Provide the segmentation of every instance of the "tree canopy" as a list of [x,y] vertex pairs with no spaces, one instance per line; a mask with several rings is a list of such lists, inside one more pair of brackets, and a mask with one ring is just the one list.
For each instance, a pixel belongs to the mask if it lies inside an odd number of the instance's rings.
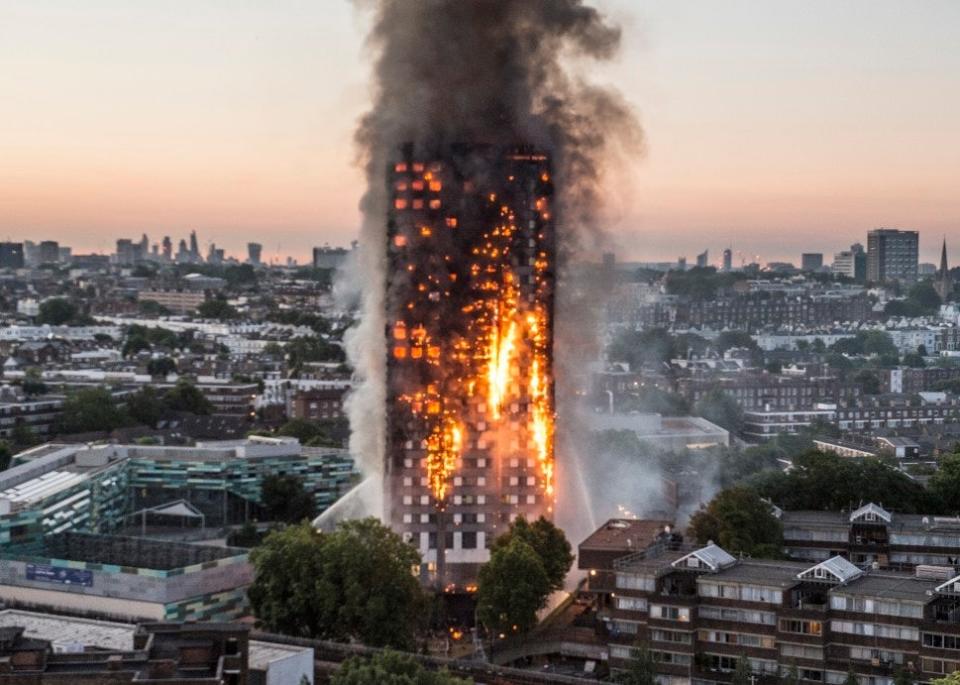
[[331,678],[330,685],[470,685],[472,681],[455,677],[445,670],[435,671],[428,670],[411,655],[399,653],[387,650],[370,658],[353,657],[345,661]]
[[812,451],[793,458],[793,468],[788,472],[765,472],[751,479],[752,484],[761,496],[766,497],[782,508],[790,510],[837,510],[858,506],[862,503],[874,502],[894,511],[905,513],[938,513],[944,506],[934,492],[929,491],[900,471],[877,458],[847,459],[831,454]]
[[530,524],[523,516],[519,516],[511,525],[508,531],[496,539],[491,547],[492,552],[507,547],[516,539],[522,540],[532,548],[541,561],[549,582],[551,591],[562,589],[567,574],[575,558],[570,544],[562,530],[542,516]]
[[201,303],[197,308],[197,313],[201,318],[214,319],[223,321],[237,319],[239,315],[236,309],[229,304],[225,299],[217,298],[213,298]]
[[502,633],[526,633],[537,624],[537,612],[544,607],[551,588],[551,583],[540,557],[530,544],[515,536],[508,544],[491,551],[490,560],[481,567],[478,580],[477,603],[478,615],[485,628]]
[[960,513],[960,454],[955,453],[946,455],[940,458],[938,469],[929,480],[929,487],[932,493],[941,500],[947,511]]
[[117,403],[109,389],[102,387],[82,388],[67,396],[64,401],[62,414],[57,429],[58,433],[77,433],[110,431],[129,424],[130,418]]
[[713,423],[733,433],[738,433],[743,426],[743,411],[735,399],[721,389],[716,388],[711,390],[698,401],[694,408],[695,413]]
[[293,475],[271,474],[264,479],[261,488],[261,501],[266,511],[269,520],[290,523],[297,523],[304,520],[312,520],[316,514],[316,507],[314,499],[304,487],[303,480]]
[[60,325],[65,325],[73,323],[86,323],[78,320],[81,317],[80,312],[76,305],[64,298],[52,298],[43,302],[39,305],[37,318],[36,319],[38,324]]
[[707,506],[694,514],[687,529],[700,545],[712,541],[731,553],[758,557],[777,558],[782,556],[783,532],[781,523],[772,513],[771,506],[760,498],[756,491],[748,487],[736,486],[720,491]]
[[426,600],[413,571],[421,562],[418,552],[377,520],[368,519],[343,522],[334,533],[320,533],[305,523],[273,532],[250,554],[257,574],[248,594],[257,620],[269,630],[296,636],[340,641],[357,640],[371,646],[387,646],[403,649],[413,648]]

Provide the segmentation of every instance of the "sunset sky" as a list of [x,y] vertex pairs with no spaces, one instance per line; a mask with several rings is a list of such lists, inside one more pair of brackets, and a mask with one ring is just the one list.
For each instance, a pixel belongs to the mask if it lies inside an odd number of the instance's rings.
[[[0,239],[57,239],[79,251],[112,251],[116,237],[181,237],[196,228],[203,248],[209,240],[240,256],[248,239],[262,242],[267,253],[304,258],[316,243],[344,244],[355,238],[362,181],[353,163],[352,128],[370,100],[364,47],[365,19],[345,0],[0,0]],[[801,250],[835,253],[880,225],[921,230],[921,259],[932,262],[945,233],[960,263],[960,40],[960,3],[955,0],[597,0],[596,4],[624,25],[624,47],[618,63],[589,71],[594,78],[619,88],[637,109],[647,135],[647,153],[627,172],[612,178],[608,223],[624,259],[659,260],[709,249],[714,259],[727,244],[747,256],[798,262]]]

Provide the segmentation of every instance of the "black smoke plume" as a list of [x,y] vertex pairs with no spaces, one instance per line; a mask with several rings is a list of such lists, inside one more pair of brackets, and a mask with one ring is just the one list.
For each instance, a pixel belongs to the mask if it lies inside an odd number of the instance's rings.
[[[387,164],[401,144],[411,142],[421,157],[451,144],[531,145],[551,155],[556,183],[560,250],[569,253],[586,243],[595,248],[599,234],[594,224],[606,162],[611,155],[640,146],[640,129],[629,106],[615,91],[588,83],[570,70],[584,61],[606,61],[616,56],[622,33],[597,10],[581,0],[355,0],[374,17],[367,44],[375,56],[372,109],[361,119],[355,138],[369,185],[362,204],[365,216],[358,260],[347,275],[362,298],[361,321],[346,338],[351,361],[357,370],[358,384],[348,405],[352,428],[351,447],[368,475],[377,478],[383,462],[385,383],[384,297],[387,196],[384,176]],[[583,321],[564,320],[564,292],[558,293],[558,354],[567,329],[585,330]],[[566,365],[559,355],[558,376]]]

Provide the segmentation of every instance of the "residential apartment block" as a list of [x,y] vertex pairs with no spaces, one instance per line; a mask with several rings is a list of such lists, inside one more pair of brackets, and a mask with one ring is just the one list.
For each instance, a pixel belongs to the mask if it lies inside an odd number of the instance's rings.
[[604,565],[596,554],[581,554],[580,567],[589,570],[589,590],[595,603],[598,635],[608,643],[610,667],[615,671],[627,668],[638,643],[649,646],[661,683],[707,685],[728,682],[739,661],[746,658],[755,682],[774,682],[795,667],[802,682],[842,685],[851,669],[865,685],[892,685],[896,671],[906,669],[916,680],[925,681],[960,669],[960,578],[864,569],[837,555],[818,563],[737,559],[714,544],[697,549],[685,547],[663,530],[653,536],[630,541],[632,551]]

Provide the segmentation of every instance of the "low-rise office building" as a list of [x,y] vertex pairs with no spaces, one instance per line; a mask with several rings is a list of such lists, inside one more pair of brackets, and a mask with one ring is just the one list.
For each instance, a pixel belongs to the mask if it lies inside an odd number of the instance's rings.
[[105,533],[117,531],[137,511],[183,501],[203,515],[205,524],[216,526],[243,522],[261,517],[261,484],[268,475],[281,473],[301,477],[306,490],[313,495],[318,513],[324,511],[353,485],[353,461],[344,449],[302,447],[294,438],[251,437],[243,440],[199,443],[195,447],[136,445],[47,444],[16,455],[14,465],[0,474],[0,546],[38,541],[45,535],[70,531]]

